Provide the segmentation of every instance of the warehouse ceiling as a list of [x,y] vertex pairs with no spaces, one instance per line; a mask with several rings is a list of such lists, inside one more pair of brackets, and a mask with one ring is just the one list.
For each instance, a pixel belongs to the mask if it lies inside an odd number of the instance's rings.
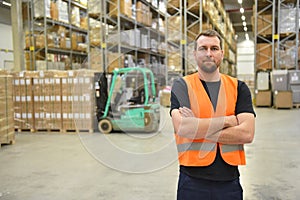
[[11,1],[9,0],[0,0],[0,23],[2,24],[11,25],[11,19],[10,6],[6,4],[8,3],[9,5]]
[[[241,2],[243,3],[239,5],[238,0],[222,0],[225,8],[226,12],[229,13],[229,16],[233,24],[233,26],[238,36],[238,41],[241,41],[245,39],[245,34],[243,22],[241,17],[244,13],[246,23],[247,31],[250,40],[254,40],[253,37],[253,33],[254,29],[252,25],[251,19],[253,15],[253,10],[254,0],[245,0]],[[243,14],[239,11],[242,6],[244,8],[244,12]]]
[[[245,39],[245,35],[244,26],[243,26],[241,17],[242,15],[240,12],[241,5],[245,10],[244,14],[246,18],[247,27],[247,31],[249,35],[249,39],[253,41],[253,35],[252,30],[253,30],[251,22],[251,18],[253,14],[253,10],[254,0],[245,0],[241,2],[243,3],[239,5],[238,0],[222,0],[223,3],[226,11],[228,13],[233,24],[233,26],[236,32],[238,41],[241,41]],[[10,7],[6,4],[11,2],[11,0],[0,0],[0,23],[4,24],[11,25]]]

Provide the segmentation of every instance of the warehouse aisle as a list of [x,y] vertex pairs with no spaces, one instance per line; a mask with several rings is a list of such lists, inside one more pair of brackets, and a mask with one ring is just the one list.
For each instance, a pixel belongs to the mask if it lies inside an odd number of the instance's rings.
[[300,109],[284,109],[256,108],[257,115],[256,124],[256,133],[254,141],[252,145],[246,145],[247,161],[247,166],[243,167],[240,167],[242,176],[241,181],[244,187],[245,195],[245,200],[267,200],[271,199],[282,200],[291,200],[300,199],[300,150],[299,146],[300,136],[300,125],[299,121],[300,113]]
[[[162,124],[160,134],[126,134],[116,133],[108,135],[84,133],[78,135],[74,134],[44,133],[17,133],[15,145],[2,145],[0,152],[0,200],[19,200],[62,199],[121,200],[125,199],[138,200],[156,199],[161,200],[175,199],[178,170],[175,145],[172,133],[172,128],[166,107],[162,112]],[[300,161],[299,154],[300,126],[299,121],[300,109],[284,110],[278,110],[270,108],[255,108],[257,113],[256,134],[254,144],[246,145],[247,161],[247,167],[241,167],[241,181],[244,188],[244,200],[279,199],[289,200],[300,199]]]

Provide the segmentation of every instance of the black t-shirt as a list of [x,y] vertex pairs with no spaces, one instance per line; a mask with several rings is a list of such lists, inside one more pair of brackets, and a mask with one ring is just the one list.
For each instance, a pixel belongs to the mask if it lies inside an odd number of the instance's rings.
[[[235,179],[239,177],[239,172],[237,166],[233,166],[228,164],[222,159],[219,148],[217,148],[217,152],[216,157],[214,161],[211,165],[207,166],[180,166],[180,172],[184,173],[193,177],[211,180],[220,181],[227,181]],[[170,115],[173,109],[177,109],[184,106],[190,108],[190,104],[186,82],[181,78],[173,82],[171,94],[171,102]],[[242,113],[251,113],[255,114],[252,103],[251,93],[247,85],[243,82],[239,80],[238,83],[238,92],[237,101],[235,109],[235,115]],[[214,89],[219,89],[220,82],[207,83],[201,80],[202,83],[208,95],[212,101],[216,104],[216,96],[217,92],[216,90],[212,96],[209,91],[211,91]]]

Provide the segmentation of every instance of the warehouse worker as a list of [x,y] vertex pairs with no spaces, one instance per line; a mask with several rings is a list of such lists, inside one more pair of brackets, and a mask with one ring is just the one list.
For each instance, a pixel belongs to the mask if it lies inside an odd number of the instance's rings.
[[177,197],[178,200],[186,200],[190,199],[195,200],[239,200],[243,199],[243,190],[240,183],[238,165],[245,165],[245,155],[243,145],[253,141],[255,129],[255,113],[253,108],[251,94],[249,89],[245,83],[229,76],[220,73],[219,68],[223,58],[222,42],[221,38],[217,32],[213,30],[208,30],[201,33],[196,37],[194,50],[193,54],[198,66],[198,72],[193,74],[188,75],[175,81],[172,87],[171,96],[171,105],[170,112],[173,124],[178,153],[178,158],[180,166],[180,173],[178,182]]

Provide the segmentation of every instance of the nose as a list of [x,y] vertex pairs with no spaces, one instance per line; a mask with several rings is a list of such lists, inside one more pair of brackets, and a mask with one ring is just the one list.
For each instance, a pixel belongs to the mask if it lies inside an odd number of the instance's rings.
[[209,47],[206,51],[206,55],[209,56],[213,55],[212,54],[212,52],[210,48]]

